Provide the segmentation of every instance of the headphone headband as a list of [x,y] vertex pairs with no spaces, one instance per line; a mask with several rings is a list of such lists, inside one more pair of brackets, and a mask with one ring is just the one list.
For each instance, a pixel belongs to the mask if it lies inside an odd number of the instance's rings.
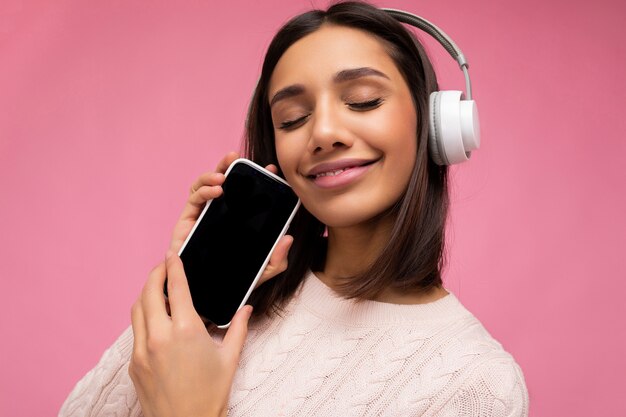
[[441,29],[431,22],[421,17],[402,10],[387,8],[382,8],[382,10],[400,22],[417,28],[428,34],[444,47],[453,59],[458,63],[460,68],[463,72],[466,82],[466,99],[472,100],[471,83],[468,70],[469,65],[463,53],[453,40]]
[[428,147],[432,160],[439,165],[450,165],[469,160],[472,151],[480,147],[480,133],[477,106],[472,98],[471,82],[468,71],[469,65],[464,55],[460,49],[449,36],[434,24],[423,18],[401,10],[383,8],[382,10],[399,22],[413,26],[427,33],[443,46],[458,63],[466,81],[466,92],[465,97],[461,91],[434,91],[429,98],[429,142]]

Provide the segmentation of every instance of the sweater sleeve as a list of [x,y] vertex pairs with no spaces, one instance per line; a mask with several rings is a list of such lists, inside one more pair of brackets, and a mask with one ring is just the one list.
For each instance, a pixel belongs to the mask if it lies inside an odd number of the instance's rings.
[[133,339],[132,328],[129,327],[103,355],[98,364],[79,381],[64,403],[59,413],[59,417],[82,416],[100,416],[137,417],[142,415],[140,405],[132,382],[128,373],[128,367],[133,345]]
[[471,372],[470,376],[463,382],[451,398],[435,415],[439,417],[464,416],[483,417],[528,417],[529,402],[527,390],[521,369],[510,355],[504,357],[494,358],[483,363]]

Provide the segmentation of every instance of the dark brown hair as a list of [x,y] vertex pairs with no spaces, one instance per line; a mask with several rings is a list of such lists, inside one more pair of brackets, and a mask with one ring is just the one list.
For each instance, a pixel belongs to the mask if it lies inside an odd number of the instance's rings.
[[[387,214],[395,218],[389,241],[371,265],[364,265],[364,271],[357,276],[346,278],[338,291],[347,298],[369,299],[374,297],[384,289],[390,287],[408,290],[426,290],[441,285],[441,269],[443,265],[445,223],[448,209],[447,168],[435,165],[428,156],[428,102],[430,93],[437,90],[436,76],[422,45],[406,28],[385,12],[363,2],[340,2],[325,10],[313,10],[297,16],[284,25],[272,40],[265,57],[260,78],[249,108],[245,148],[247,157],[264,166],[271,163],[278,166],[268,94],[269,82],[277,62],[289,47],[302,38],[316,31],[323,25],[338,25],[359,29],[379,39],[405,79],[411,92],[418,119],[416,160],[406,192]],[[323,267],[326,245],[323,236],[325,226],[302,206],[292,223],[289,233],[295,237],[289,253],[287,270],[255,290],[250,300],[255,307],[255,314],[268,313],[279,310],[297,289],[308,270],[319,270]]]

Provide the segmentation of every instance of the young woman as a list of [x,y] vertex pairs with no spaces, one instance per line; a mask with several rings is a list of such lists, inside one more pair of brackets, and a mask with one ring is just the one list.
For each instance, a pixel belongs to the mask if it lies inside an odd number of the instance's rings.
[[[75,388],[61,410],[61,415],[194,416],[309,416],[525,416],[528,412],[528,398],[522,374],[514,360],[441,283],[447,204],[447,169],[428,159],[428,96],[437,89],[436,77],[421,45],[403,26],[381,10],[362,3],[339,3],[324,11],[312,11],[294,18],[279,31],[269,47],[250,109],[247,130],[247,156],[287,179],[304,204],[287,236],[280,241],[251,300],[255,314],[248,325],[252,307],[240,309],[225,336],[206,327],[193,308],[182,264],[176,255],[206,201],[220,195],[225,169],[238,155],[229,153],[213,172],[205,173],[192,185],[190,198],[175,229],[167,261],[154,269],[132,311],[132,325]],[[161,292],[167,275],[170,311]]]

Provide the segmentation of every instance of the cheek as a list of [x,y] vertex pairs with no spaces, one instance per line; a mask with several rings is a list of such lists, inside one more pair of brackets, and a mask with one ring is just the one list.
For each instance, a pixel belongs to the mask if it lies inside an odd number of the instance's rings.
[[293,183],[296,178],[299,150],[295,145],[284,140],[277,139],[276,144],[276,151],[278,163],[283,174],[288,182],[293,186],[292,181]]
[[307,146],[298,143],[300,142],[288,139],[283,141],[277,140],[276,145],[277,160],[284,177],[298,197],[302,200],[302,204],[309,210],[313,209],[314,213],[317,200],[309,201],[312,197],[306,192],[307,180],[299,173],[298,168],[304,151],[301,146]]
[[417,118],[415,110],[411,102],[399,105],[389,106],[384,111],[379,113],[365,124],[361,126],[364,135],[371,139],[370,144],[384,152],[386,158],[400,164],[397,168],[402,171],[408,165],[409,170],[412,169],[413,164],[416,159],[417,145]]
[[371,128],[376,130],[376,138],[383,138],[378,144],[385,153],[387,178],[393,176],[395,180],[390,182],[389,191],[393,198],[397,199],[406,190],[415,164],[417,160],[417,116],[412,101],[408,99],[397,103],[397,105],[388,107],[377,126]]
[[411,153],[414,155],[417,147],[417,113],[410,97],[406,97],[395,106],[390,106],[388,113],[386,116],[387,123],[386,125],[391,136],[396,138],[400,147],[404,147],[408,152],[409,148],[415,152]]

